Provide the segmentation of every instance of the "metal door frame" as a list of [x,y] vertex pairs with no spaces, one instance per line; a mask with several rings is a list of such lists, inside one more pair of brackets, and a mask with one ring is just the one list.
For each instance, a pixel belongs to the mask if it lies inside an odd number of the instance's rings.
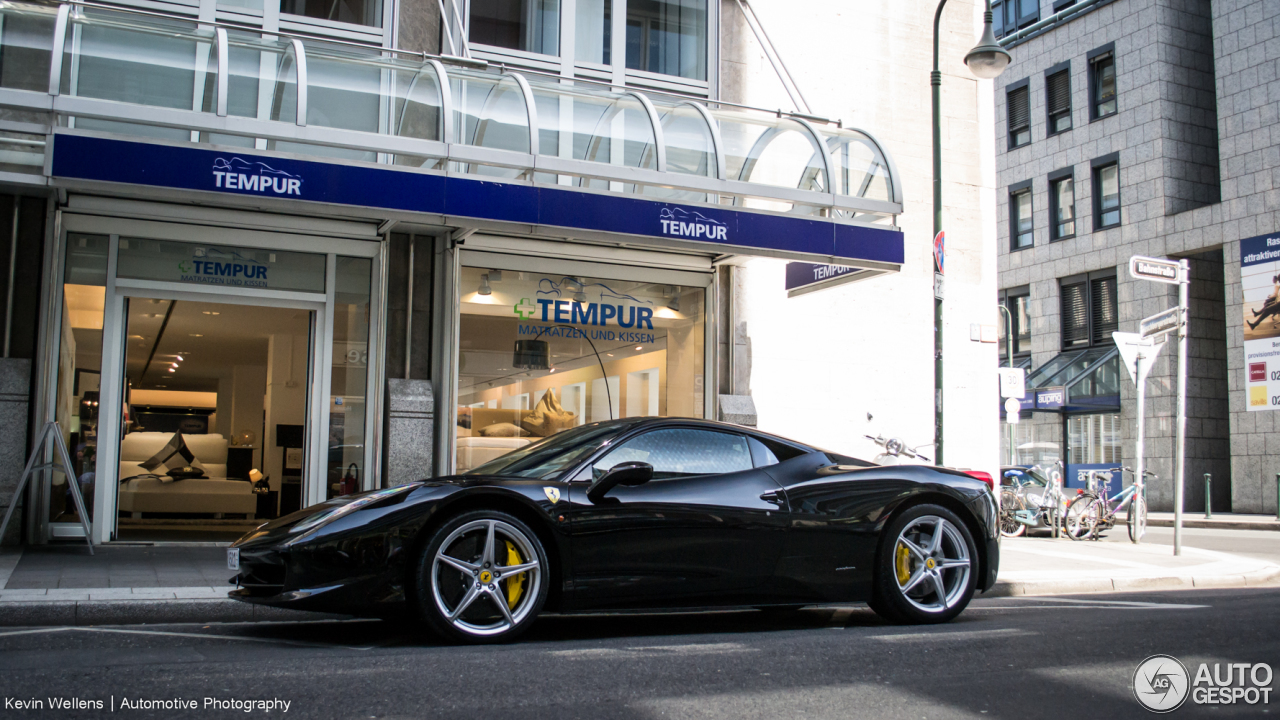
[[[50,379],[36,409],[40,422],[56,417],[58,363],[67,233],[105,234],[110,238],[103,323],[100,398],[121,398],[123,394],[124,362],[124,297],[140,297],[290,308],[311,311],[310,356],[308,364],[307,435],[304,453],[307,481],[303,489],[303,507],[326,498],[327,454],[337,256],[370,258],[371,262],[368,356],[366,385],[363,489],[373,489],[380,483],[383,366],[381,293],[383,242],[224,228],[59,212],[59,220],[49,277],[57,279],[45,292],[49,323],[39,372]],[[170,282],[116,278],[120,237],[248,247],[326,255],[325,291],[320,293],[237,288]],[[117,492],[97,492],[94,499],[93,543],[112,542],[116,528]],[[95,476],[117,480],[119,443],[102,443],[100,439]],[[48,522],[48,488],[42,488],[39,515],[43,539],[77,534],[64,523]],[[104,409],[100,414],[98,438],[119,437],[121,413]]]

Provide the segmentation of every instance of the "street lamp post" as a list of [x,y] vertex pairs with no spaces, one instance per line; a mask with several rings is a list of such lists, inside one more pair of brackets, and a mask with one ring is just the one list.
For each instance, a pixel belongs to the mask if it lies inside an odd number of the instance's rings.
[[[1014,367],[1012,346],[1013,336],[1013,320],[1011,312],[1003,303],[999,303],[998,307],[1002,312],[1007,323],[1006,328],[1005,339],[1007,363],[1007,367],[1011,369]],[[1012,423],[1006,423],[1009,443],[1010,455],[1010,465],[1017,465],[1016,449],[1014,446],[1015,438],[1015,434],[1013,430]]]
[[[932,108],[933,174],[934,237],[936,242],[942,230],[941,169],[941,135],[939,41],[940,17],[947,0],[941,0],[935,12],[933,46],[933,69],[931,74]],[[943,252],[937,250],[933,253],[935,274],[934,340],[935,358],[935,459],[939,466],[944,465],[943,422],[943,285]],[[990,0],[987,0],[984,18],[984,31],[978,43],[966,56],[964,61],[974,75],[980,79],[993,79],[1003,72],[1011,60],[1009,53],[999,46],[994,38]]]

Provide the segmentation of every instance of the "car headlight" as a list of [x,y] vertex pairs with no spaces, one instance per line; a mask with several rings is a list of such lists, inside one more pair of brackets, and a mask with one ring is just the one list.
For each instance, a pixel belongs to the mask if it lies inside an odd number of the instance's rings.
[[299,535],[290,541],[295,542],[300,539],[302,535],[318,529],[349,514],[399,494],[407,492],[417,487],[422,483],[413,483],[375,491],[349,502],[318,513],[290,528],[289,533]]

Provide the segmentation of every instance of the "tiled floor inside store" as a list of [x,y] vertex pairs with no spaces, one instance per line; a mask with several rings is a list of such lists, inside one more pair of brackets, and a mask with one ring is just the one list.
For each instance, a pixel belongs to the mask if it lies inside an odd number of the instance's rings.
[[209,587],[230,586],[229,579],[234,573],[226,568],[226,551],[224,547],[208,546],[167,547],[163,546],[97,546],[92,557],[84,544],[53,545],[24,547],[6,582],[0,583],[0,589],[142,588]]

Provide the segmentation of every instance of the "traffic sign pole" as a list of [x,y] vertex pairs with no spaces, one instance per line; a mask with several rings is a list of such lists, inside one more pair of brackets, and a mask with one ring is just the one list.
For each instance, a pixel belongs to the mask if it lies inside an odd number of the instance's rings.
[[[1178,377],[1176,431],[1176,465],[1174,483],[1174,556],[1181,555],[1182,521],[1184,498],[1186,408],[1187,384],[1187,362],[1189,311],[1189,261],[1183,258],[1180,263],[1179,294],[1180,324],[1177,331],[1179,340],[1178,353]],[[1206,496],[1206,504],[1210,500]]]

